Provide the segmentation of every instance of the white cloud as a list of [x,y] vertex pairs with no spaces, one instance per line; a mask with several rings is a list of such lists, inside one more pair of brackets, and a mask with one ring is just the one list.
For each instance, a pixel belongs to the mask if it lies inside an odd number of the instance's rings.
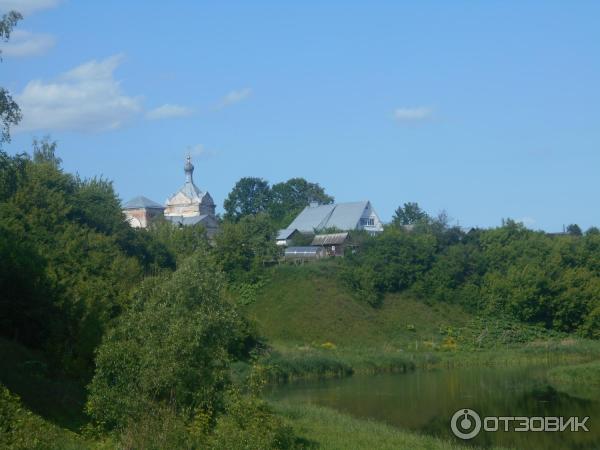
[[146,113],[146,118],[152,120],[189,116],[193,113],[192,109],[184,106],[169,104],[165,104],[161,106],[151,110]]
[[222,98],[218,105],[221,109],[226,107],[242,101],[251,95],[253,89],[249,88],[243,88],[245,89],[235,90],[230,92]]
[[46,82],[39,80],[30,81],[21,93],[14,97],[22,109],[23,118],[16,131],[41,130],[53,131],[57,130],[100,131],[119,128],[141,110],[141,98],[127,96],[122,92],[119,82],[114,79],[113,73],[122,61],[122,55],[116,55],[100,61],[94,60],[81,65],[63,74],[54,82]]
[[12,10],[18,11],[25,16],[35,12],[56,7],[60,2],[62,0],[0,0],[0,13],[5,13]]
[[23,30],[16,30],[11,33],[10,42],[0,44],[0,49],[2,56],[19,57],[32,56],[42,54],[54,46],[56,40],[55,40],[54,36],[48,34],[34,33]]
[[408,108],[404,107],[395,109],[393,116],[395,120],[400,121],[417,121],[427,119],[431,117],[433,112],[432,108],[424,107],[410,107]]

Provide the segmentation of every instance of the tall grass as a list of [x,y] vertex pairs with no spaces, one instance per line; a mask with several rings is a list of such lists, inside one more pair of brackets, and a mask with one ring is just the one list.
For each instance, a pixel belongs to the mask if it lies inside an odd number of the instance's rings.
[[309,446],[325,450],[374,450],[400,450],[404,449],[417,450],[465,450],[471,448],[451,441],[402,430],[376,421],[357,419],[335,411],[331,409],[307,404],[294,404],[286,402],[273,402],[272,407],[288,421],[306,441]]
[[288,347],[278,346],[277,350],[273,349],[260,359],[260,363],[269,382],[285,382],[301,378],[328,378],[349,376],[355,373],[406,372],[415,368],[415,363],[411,355],[374,350],[370,351],[363,349],[364,353],[354,348],[346,351],[340,351],[336,349],[329,349],[317,348],[306,346]]
[[555,389],[577,397],[592,399],[600,399],[600,361],[594,361],[589,363],[559,366],[552,369],[548,372],[547,376],[550,383]]

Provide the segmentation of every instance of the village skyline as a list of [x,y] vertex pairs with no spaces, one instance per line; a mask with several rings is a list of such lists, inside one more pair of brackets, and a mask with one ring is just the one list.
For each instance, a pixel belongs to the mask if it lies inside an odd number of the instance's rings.
[[[583,230],[600,223],[600,210],[589,207],[597,200],[596,169],[600,164],[599,142],[600,92],[589,89],[600,76],[600,58],[592,46],[600,36],[593,19],[600,13],[600,5],[588,3],[567,6],[557,3],[474,5],[465,2],[362,5],[333,2],[323,5],[229,4],[154,3],[147,9],[142,2],[77,2],[52,0],[0,1],[0,11],[21,6],[25,19],[17,26],[9,43],[2,44],[3,60],[0,82],[10,90],[23,111],[23,120],[4,149],[12,154],[30,150],[32,139],[47,135],[58,142],[57,152],[67,169],[86,177],[101,175],[112,180],[123,202],[142,194],[162,204],[181,185],[184,155],[192,153],[197,187],[212,194],[219,214],[230,190],[241,177],[261,177],[273,184],[298,176],[319,184],[339,202],[371,200],[384,222],[389,222],[396,208],[406,202],[416,202],[432,216],[443,210],[463,227],[499,226],[503,218],[512,218],[535,230],[561,231],[564,225],[577,222]],[[147,23],[148,27],[127,27],[131,22]]]

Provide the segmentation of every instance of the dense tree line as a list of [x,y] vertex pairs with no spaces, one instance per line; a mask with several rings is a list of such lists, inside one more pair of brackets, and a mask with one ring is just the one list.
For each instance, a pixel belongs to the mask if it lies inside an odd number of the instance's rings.
[[145,231],[129,227],[111,183],[98,177],[84,180],[63,171],[53,141],[35,141],[31,154],[8,155],[0,150],[0,336],[45,353],[51,374],[77,378],[89,387],[87,411],[100,432],[115,432],[126,448],[236,448],[225,443],[245,442],[256,448],[287,448],[294,445],[293,433],[253,394],[252,383],[245,391],[235,387],[230,376],[230,363],[237,360],[249,360],[259,341],[250,323],[237,312],[236,285],[256,282],[261,276],[263,260],[274,257],[274,227],[268,215],[245,216],[235,223],[225,223],[215,242],[210,243],[202,226],[178,227],[160,219]]
[[1,332],[5,337],[17,339],[30,346],[49,350],[62,361],[62,365],[83,372],[92,366],[93,354],[109,321],[120,313],[127,303],[127,292],[141,280],[146,272],[174,267],[173,256],[158,242],[151,241],[148,235],[134,232],[123,219],[119,201],[109,181],[97,178],[86,180],[63,172],[55,152],[55,144],[46,140],[34,143],[32,157],[23,154],[11,157],[0,151],[0,248],[1,252],[0,289]]
[[260,178],[246,177],[239,180],[229,194],[224,203],[225,214],[224,219],[230,222],[236,222],[246,216],[263,213],[269,216],[275,228],[281,228],[287,226],[303,208],[313,201],[322,204],[333,203],[334,198],[325,193],[324,189],[317,183],[311,183],[302,178],[294,178],[270,186],[268,182]]
[[490,229],[473,229],[467,232],[448,225],[444,215],[434,219],[423,213],[417,205],[409,203],[397,211],[395,221],[380,235],[364,242],[360,252],[348,256],[344,262],[342,275],[348,284],[359,293],[360,297],[375,306],[379,306],[386,292],[408,291],[429,301],[453,302],[482,315],[505,315],[516,320],[566,332],[576,332],[587,337],[600,338],[600,236],[594,227],[583,235],[577,226],[570,226],[567,233],[560,235],[549,235],[540,231],[533,231],[512,220],[505,220],[501,227]]

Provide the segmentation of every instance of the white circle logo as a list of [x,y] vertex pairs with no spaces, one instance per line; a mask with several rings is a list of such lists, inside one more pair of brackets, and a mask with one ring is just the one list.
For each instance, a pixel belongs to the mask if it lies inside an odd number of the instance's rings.
[[459,409],[453,416],[451,420],[451,428],[454,435],[461,439],[468,440],[477,436],[481,428],[481,419],[477,412],[470,409]]

